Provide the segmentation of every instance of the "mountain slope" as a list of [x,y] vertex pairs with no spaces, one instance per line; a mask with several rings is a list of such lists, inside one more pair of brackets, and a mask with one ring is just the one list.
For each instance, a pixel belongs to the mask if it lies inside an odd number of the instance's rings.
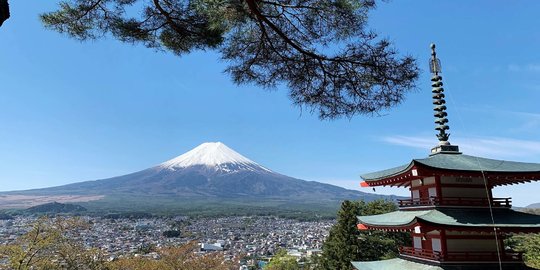
[[531,208],[536,209],[540,208],[540,203],[535,203],[531,204],[525,207],[526,208]]
[[345,199],[361,199],[370,200],[381,197],[357,191],[350,190],[335,186],[312,181],[306,181],[290,177],[274,172],[239,154],[222,143],[204,143],[184,154],[148,169],[130,174],[106,179],[76,183],[62,186],[18,192],[20,194],[43,195],[104,195],[108,197],[136,198],[149,196],[179,200],[209,200],[226,202],[233,200],[261,201],[270,200],[275,201],[309,203],[339,202]]
[[72,204],[65,204],[56,202],[52,202],[31,207],[25,210],[26,212],[31,213],[37,214],[38,213],[74,213],[83,212],[87,210],[87,209],[81,206]]

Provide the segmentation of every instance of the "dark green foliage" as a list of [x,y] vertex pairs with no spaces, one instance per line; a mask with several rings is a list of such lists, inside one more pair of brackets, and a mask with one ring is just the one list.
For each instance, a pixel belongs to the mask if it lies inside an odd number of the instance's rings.
[[220,50],[223,59],[230,65],[226,70],[237,84],[249,83],[272,89],[279,85],[287,85],[290,90],[289,95],[295,104],[308,107],[318,113],[321,118],[351,117],[356,114],[373,114],[402,102],[405,92],[415,87],[414,82],[418,76],[418,70],[414,58],[401,56],[394,50],[388,40],[378,38],[376,34],[367,28],[368,12],[376,7],[374,0],[289,0],[281,1],[231,0],[68,0],[60,2],[58,10],[40,16],[47,27],[81,40],[100,38],[108,34],[124,42],[142,44],[150,48],[169,51],[181,55],[196,50]]
[[156,246],[153,244],[144,244],[136,249],[138,253],[147,254],[151,252],[155,252],[156,250]]
[[[515,251],[524,253],[523,257],[526,265],[535,269],[540,269],[540,234],[516,234],[512,235],[505,240],[505,247]],[[522,208],[517,211],[521,211],[532,214],[540,215],[540,208]]]
[[270,261],[264,268],[264,270],[299,270],[300,268],[296,260],[297,259],[292,256],[288,255],[286,250],[284,249],[280,249]]
[[[325,219],[334,219],[340,206],[338,201],[320,200],[322,201],[306,200],[301,202],[293,200],[280,199],[258,198],[229,198],[225,199],[217,198],[188,198],[161,196],[140,196],[119,195],[115,196],[107,196],[103,200],[80,203],[91,212],[101,216],[124,218],[134,217],[149,213],[159,216],[172,216],[181,215],[193,217],[213,217],[236,216],[275,216],[306,221]],[[365,196],[366,200],[373,200],[374,198],[370,196]]]
[[126,219],[124,218],[131,219],[145,219],[152,218],[153,216],[153,214],[145,212],[138,212],[126,211],[128,212],[114,213],[109,213],[104,215],[105,218],[114,219]]
[[0,0],[0,26],[2,26],[3,22],[7,20],[10,16],[9,5],[7,0]]
[[181,232],[177,230],[168,230],[163,232],[163,236],[169,238],[179,237],[181,234]]
[[87,211],[87,209],[81,206],[72,204],[66,204],[55,202],[51,202],[53,203],[48,203],[31,207],[25,210],[26,212],[36,214],[45,213],[45,214],[49,213],[53,214],[62,213],[74,213]]
[[[411,236],[407,233],[385,232],[373,230],[374,231],[360,231],[360,237],[362,248],[362,255],[359,260],[362,261],[368,261],[393,258],[398,256],[398,246],[411,246]],[[386,213],[399,210],[393,202],[381,200],[377,200],[368,203],[360,202],[360,215],[374,215]]]
[[374,231],[361,231],[357,229],[357,215],[365,215],[380,214],[397,210],[395,204],[389,201],[379,200],[367,203],[360,201],[356,202],[344,201],[338,213],[337,223],[332,228],[329,235],[324,244],[321,258],[319,260],[319,269],[353,269],[351,261],[367,261],[391,258],[396,257],[398,253],[398,246],[407,245],[411,238],[405,233],[389,233]]
[[355,202],[347,201],[343,201],[341,208],[338,212],[337,223],[331,228],[330,233],[323,246],[323,250],[322,257],[320,261],[320,269],[351,269],[351,262],[360,256],[360,246],[359,233],[356,226],[357,220],[356,215],[360,210],[358,206]]
[[524,252],[524,260],[527,266],[532,267],[536,269],[540,269],[540,234],[528,234],[524,235],[514,235],[509,238],[505,241],[505,246],[515,251],[520,252]]

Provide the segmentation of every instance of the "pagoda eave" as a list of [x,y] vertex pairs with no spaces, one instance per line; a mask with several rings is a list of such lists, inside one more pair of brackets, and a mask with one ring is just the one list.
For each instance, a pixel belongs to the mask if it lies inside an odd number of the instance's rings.
[[410,181],[424,177],[439,176],[446,176],[466,178],[471,177],[480,177],[486,180],[490,187],[523,183],[540,180],[540,164],[517,162],[512,162],[501,160],[496,160],[483,158],[461,154],[437,154],[427,158],[421,159],[413,159],[410,163],[397,167],[368,174],[362,175],[364,181],[362,186],[410,186]]
[[404,171],[398,174],[379,179],[369,179],[361,183],[361,186],[368,187],[383,186],[404,187],[408,187],[411,185],[411,181],[434,176],[442,177],[441,176],[449,177],[466,178],[476,177],[484,179],[489,187],[527,183],[540,180],[540,172],[504,172],[482,171],[476,171],[454,170],[436,168],[427,166],[420,164],[415,164]]
[[413,231],[415,227],[419,225],[416,221],[414,223],[406,225],[398,226],[392,226],[376,225],[372,224],[360,223],[356,227],[360,230],[376,230],[390,232],[408,232]]
[[[435,261],[431,261],[431,263],[426,263],[426,260],[417,260],[408,256],[401,255],[400,258],[376,261],[364,261],[352,262],[353,268],[360,270],[378,270],[382,269],[389,270],[401,270],[405,269],[410,270],[476,270],[495,269],[499,269],[500,265],[496,262],[481,262],[475,261],[474,263],[454,262],[447,262],[443,265]],[[526,266],[521,262],[502,262],[502,269],[505,270],[534,270]]]
[[446,209],[440,209],[409,211],[397,211],[379,215],[365,216],[358,216],[358,229],[371,229],[389,231],[409,231],[415,229],[416,226],[420,226],[426,230],[440,230],[442,229],[452,231],[496,232],[515,233],[535,233],[540,232],[540,216],[516,211],[508,209],[500,209],[496,210],[492,213],[487,209],[473,209],[466,211],[455,208],[450,208]]
[[416,222],[417,226],[422,226],[426,230],[436,230],[455,231],[460,232],[464,231],[482,233],[491,233],[495,231],[498,233],[540,233],[540,225],[533,227],[513,226],[509,226],[498,224],[488,226],[482,225],[474,226],[459,226],[447,225],[423,221]]
[[505,172],[483,171],[476,171],[454,170],[442,169],[430,167],[423,165],[415,165],[418,172],[418,178],[437,176],[440,177],[444,176],[448,177],[467,178],[471,178],[476,177],[485,179],[489,187],[505,185],[511,185],[536,181],[540,180],[540,172]]
[[375,230],[389,232],[409,232],[414,231],[415,227],[419,226],[428,231],[438,230],[453,231],[457,231],[461,232],[463,231],[483,233],[490,233],[495,231],[498,233],[521,233],[525,234],[534,233],[540,233],[540,226],[536,227],[523,227],[519,226],[513,227],[493,225],[488,227],[489,226],[456,226],[433,223],[425,221],[416,221],[410,224],[395,226],[389,226],[372,224],[360,223],[356,227],[360,230]]
[[405,187],[409,187],[412,180],[416,180],[424,178],[421,176],[413,174],[412,169],[401,174],[397,175],[387,178],[378,180],[370,181],[364,181],[365,185],[370,187],[381,186],[386,186]]

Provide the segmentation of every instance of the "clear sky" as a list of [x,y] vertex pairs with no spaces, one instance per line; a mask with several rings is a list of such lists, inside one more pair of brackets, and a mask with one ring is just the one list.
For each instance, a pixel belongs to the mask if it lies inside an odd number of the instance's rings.
[[[404,103],[378,117],[357,117],[333,121],[321,121],[307,110],[292,106],[285,89],[269,92],[253,86],[235,86],[223,71],[225,65],[214,52],[199,52],[181,57],[119,42],[111,38],[83,43],[42,28],[37,14],[55,9],[55,1],[11,1],[12,16],[0,29],[0,191],[45,187],[116,176],[144,169],[181,154],[206,141],[221,141],[251,159],[277,172],[303,179],[320,181],[369,192],[359,187],[360,174],[404,164],[415,158],[424,158],[437,141],[434,135],[428,61],[430,54],[429,44],[435,42],[442,63],[450,124],[451,142],[459,145],[464,153],[491,158],[533,162],[540,162],[540,20],[540,1],[476,1],[395,0],[381,3],[371,15],[371,27],[394,42],[400,52],[414,56],[423,70],[417,90],[410,93]],[[496,189],[495,196],[512,196],[517,207],[540,201],[540,182]],[[404,188],[377,189],[377,193],[409,194]]]

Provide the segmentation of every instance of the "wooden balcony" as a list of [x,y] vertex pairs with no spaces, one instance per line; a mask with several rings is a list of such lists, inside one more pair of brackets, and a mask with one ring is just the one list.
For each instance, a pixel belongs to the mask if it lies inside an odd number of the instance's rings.
[[[499,259],[496,252],[449,252],[445,254],[438,251],[429,250],[423,249],[418,249],[411,247],[400,247],[399,250],[400,254],[402,255],[414,257],[420,259],[444,262],[467,261],[492,262],[497,262]],[[501,261],[506,262],[523,262],[523,253],[519,252],[505,252],[501,254]]]
[[400,247],[399,250],[400,255],[404,255],[414,257],[421,259],[431,260],[436,261],[442,261],[442,253],[438,251],[429,250],[425,249],[419,249],[412,247]]
[[[427,198],[422,198],[410,199],[398,200],[399,207],[405,208],[406,207],[433,206],[464,206],[481,207],[485,207],[489,206],[490,201],[486,198],[475,198],[453,197],[431,197]],[[511,198],[492,198],[491,203],[491,207],[498,207],[511,208]]]

